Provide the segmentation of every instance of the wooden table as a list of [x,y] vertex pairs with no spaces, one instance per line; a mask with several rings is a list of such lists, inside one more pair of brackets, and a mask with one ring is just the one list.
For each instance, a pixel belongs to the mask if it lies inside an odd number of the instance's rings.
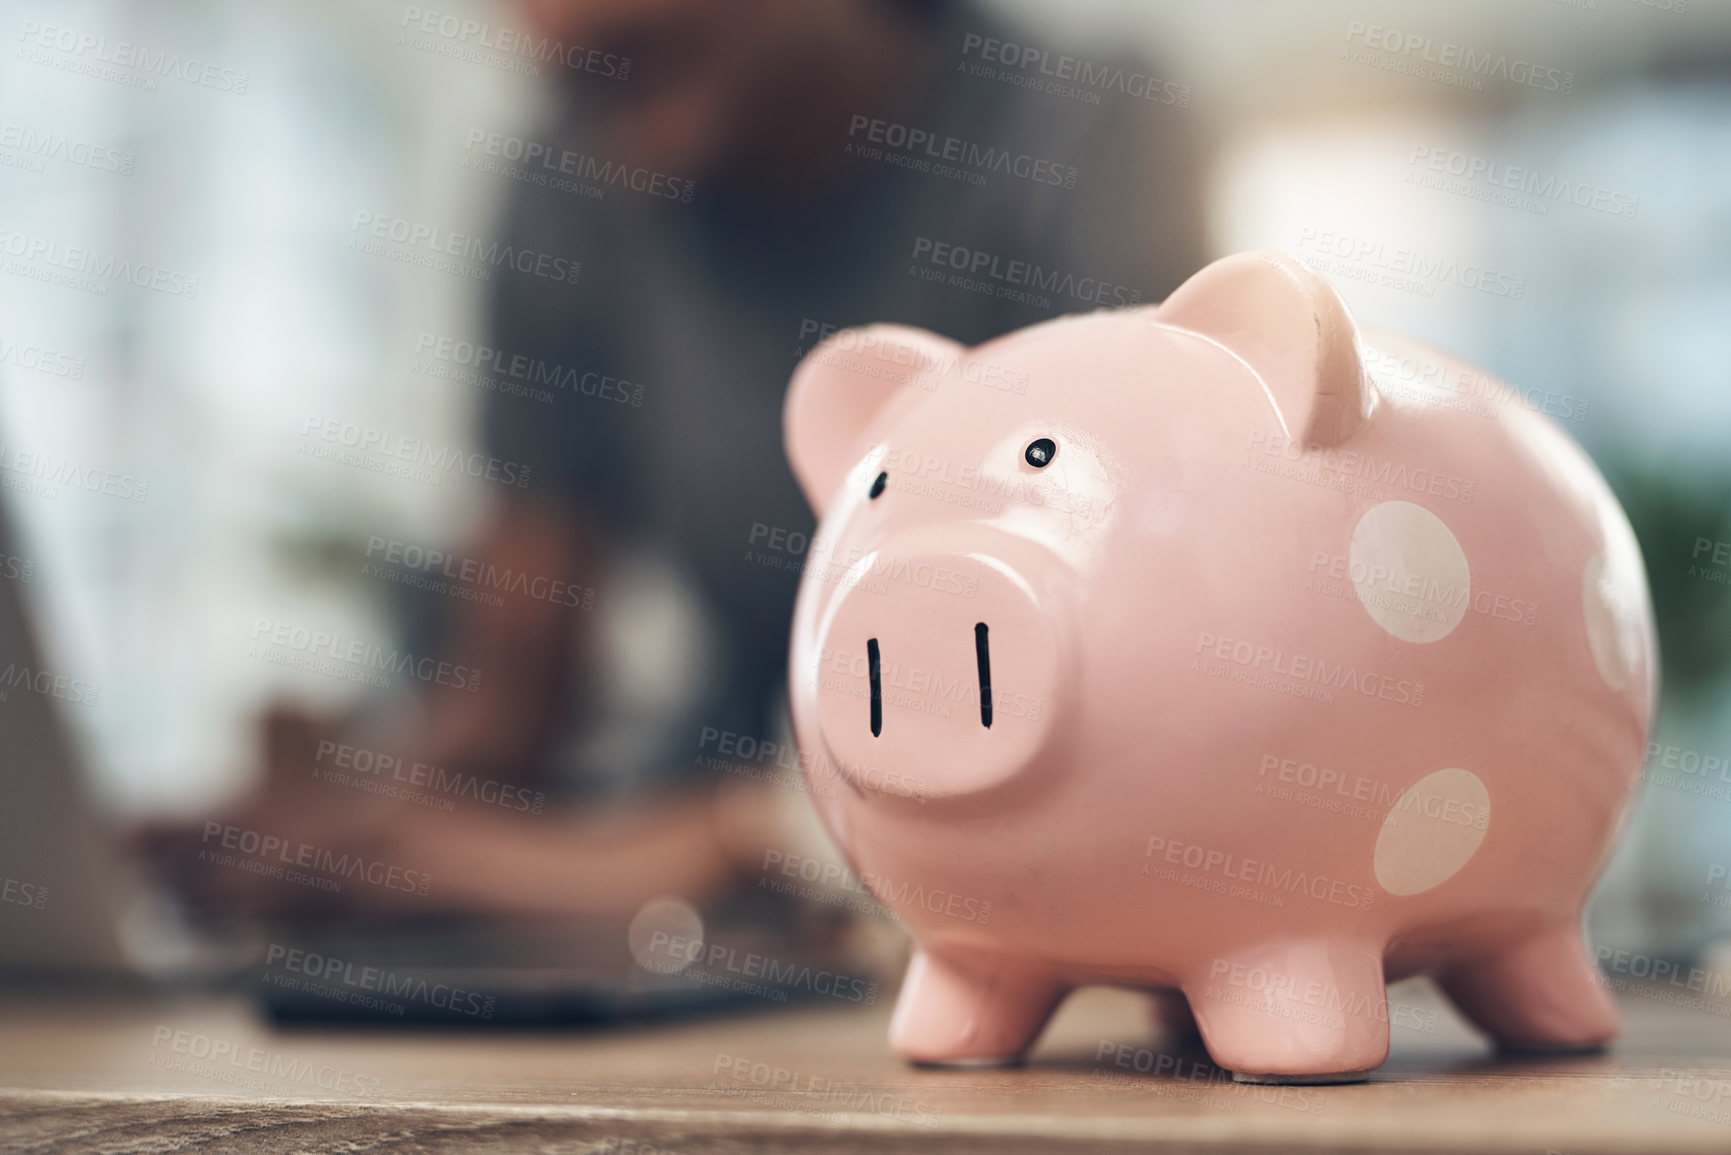
[[1522,1062],[1494,1057],[1420,984],[1405,984],[1390,995],[1400,1005],[1390,1062],[1365,1085],[1316,1088],[1255,1088],[1226,1082],[1200,1056],[1155,1042],[1142,999],[1124,992],[1084,992],[1066,1005],[1026,1069],[958,1072],[908,1069],[889,1055],[884,1040],[888,1008],[813,1007],[612,1032],[274,1031],[241,1001],[8,994],[0,1002],[0,1150],[41,1152],[176,1151],[290,1151],[620,1153],[934,1150],[993,1153],[1120,1150],[1211,1152],[1370,1151],[1585,1152],[1731,1151],[1731,1018],[1625,993],[1626,1039],[1610,1054],[1582,1059]]

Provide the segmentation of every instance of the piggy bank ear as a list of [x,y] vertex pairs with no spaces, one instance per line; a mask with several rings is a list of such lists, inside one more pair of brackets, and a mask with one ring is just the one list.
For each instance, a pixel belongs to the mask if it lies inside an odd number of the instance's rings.
[[840,488],[848,472],[871,446],[870,426],[895,396],[905,392],[916,377],[947,372],[956,365],[961,346],[930,332],[906,326],[884,324],[840,331],[820,343],[795,369],[783,407],[784,439],[792,469],[814,511],[821,516]]
[[1371,417],[1378,392],[1364,373],[1355,322],[1330,283],[1287,254],[1250,251],[1213,262],[1181,285],[1154,313],[1157,321],[1209,336],[1243,358],[1261,378],[1285,424],[1287,433],[1307,446],[1330,447],[1346,441]]

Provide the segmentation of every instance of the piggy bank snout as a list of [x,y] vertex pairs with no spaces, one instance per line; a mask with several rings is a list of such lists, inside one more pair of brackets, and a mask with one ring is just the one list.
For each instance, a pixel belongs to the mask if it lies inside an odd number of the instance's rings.
[[848,569],[819,636],[816,699],[822,734],[837,772],[863,793],[925,799],[974,793],[1007,781],[1034,762],[1049,733],[1063,652],[1052,606],[1036,592],[1047,584],[1031,580],[1026,569],[1040,559],[1010,557],[1016,550],[899,549],[893,541]]

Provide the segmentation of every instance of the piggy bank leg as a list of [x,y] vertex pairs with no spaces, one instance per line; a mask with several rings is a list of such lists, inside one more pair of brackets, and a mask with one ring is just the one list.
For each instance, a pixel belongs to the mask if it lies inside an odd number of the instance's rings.
[[1385,981],[1380,950],[1355,945],[1299,941],[1211,959],[1197,977],[1182,985],[1210,1056],[1217,1065],[1232,1072],[1236,1081],[1263,1083],[1333,1083],[1361,1081],[1386,1058],[1389,1040]]
[[1618,1033],[1618,1015],[1609,993],[1598,982],[1578,925],[1551,926],[1494,956],[1451,967],[1437,975],[1438,984],[1460,1011],[1504,1048],[1514,1050],[1577,1051],[1601,1048]]
[[1016,1063],[1035,1040],[1067,988],[1050,976],[1001,956],[920,949],[912,957],[890,1026],[890,1041],[895,1050],[911,1061],[933,1065],[996,1066]]

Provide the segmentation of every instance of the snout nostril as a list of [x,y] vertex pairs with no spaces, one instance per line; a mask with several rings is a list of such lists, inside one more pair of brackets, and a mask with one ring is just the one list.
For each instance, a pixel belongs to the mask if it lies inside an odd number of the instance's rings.
[[993,720],[993,710],[991,690],[988,626],[984,622],[975,624],[976,653],[980,695],[980,712],[983,726],[990,728]]
[[882,699],[879,644],[876,638],[870,638],[867,643],[868,671],[870,686],[870,727],[873,737],[880,736],[882,728]]

